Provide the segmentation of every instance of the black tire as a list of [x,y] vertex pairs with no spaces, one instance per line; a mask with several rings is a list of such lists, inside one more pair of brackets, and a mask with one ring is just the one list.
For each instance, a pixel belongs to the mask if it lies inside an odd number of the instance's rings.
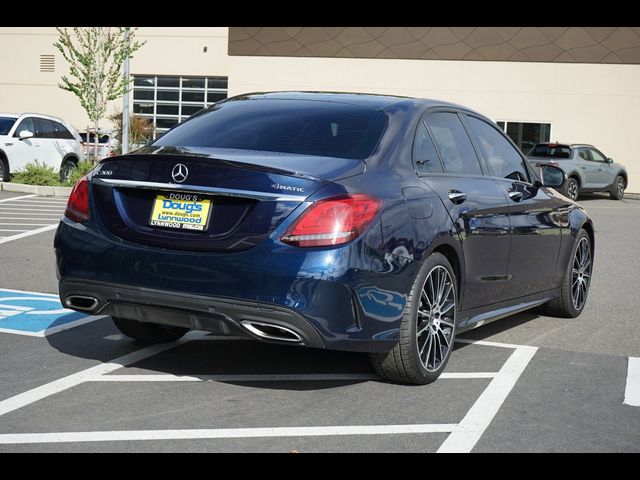
[[[582,228],[577,236],[572,252],[571,259],[567,267],[561,286],[561,295],[557,298],[544,305],[543,313],[552,316],[566,318],[575,318],[581,314],[586,304],[591,278],[593,263],[593,252],[590,238],[587,232]],[[573,291],[574,275],[574,268],[576,261],[576,256],[579,248],[583,242],[586,242],[588,249],[588,276],[586,282],[586,288],[581,302],[578,306],[574,301]],[[586,278],[581,275],[580,278]]]
[[579,184],[577,180],[573,177],[569,177],[566,181],[561,193],[572,200],[577,200],[579,193]]
[[1,156],[0,157],[0,181],[8,182],[10,179],[10,174],[8,164],[6,160]]
[[152,344],[172,342],[184,336],[189,330],[188,328],[167,326],[156,324],[140,322],[139,321],[112,317],[112,319],[117,328],[125,335],[133,339]]
[[[424,263],[413,284],[403,315],[400,328],[400,339],[392,351],[370,354],[372,364],[377,374],[383,378],[394,382],[414,384],[427,384],[436,380],[445,369],[454,344],[457,316],[457,282],[454,271],[446,257],[439,253],[432,253]],[[441,305],[437,307],[436,319],[432,315],[436,310],[429,308],[423,295],[423,289],[429,288],[428,280],[433,271],[444,276],[443,268],[448,272],[450,283],[444,283],[444,289],[452,288],[444,297],[442,305],[446,304],[448,298],[453,298],[453,307],[446,311],[449,315],[440,314]],[[423,320],[421,331],[426,332],[419,336],[418,323],[424,317],[425,305],[429,310],[428,320]],[[422,347],[424,352],[429,344],[424,363],[420,351],[420,340],[426,337]],[[435,337],[439,339],[441,357],[439,363],[436,360],[437,341]],[[440,321],[450,321],[450,327],[443,323],[442,335],[436,332],[440,325]],[[434,357],[430,371],[427,367],[430,361],[431,346],[433,347]],[[446,353],[442,353],[442,346],[447,347]],[[419,318],[418,312],[419,308],[421,313]],[[448,337],[449,344],[445,345]]]
[[65,159],[62,164],[60,170],[60,181],[62,182],[66,181],[69,177],[71,173],[78,165],[76,159]]
[[610,198],[614,200],[622,200],[624,196],[624,192],[626,187],[626,182],[623,176],[618,175],[615,179],[610,191]]

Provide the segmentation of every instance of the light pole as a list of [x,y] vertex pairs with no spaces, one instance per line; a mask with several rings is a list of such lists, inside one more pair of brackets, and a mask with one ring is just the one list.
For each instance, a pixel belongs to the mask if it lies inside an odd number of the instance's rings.
[[122,136],[121,153],[124,154],[128,153],[129,149],[129,91],[128,87],[129,77],[129,54],[128,50],[129,46],[129,27],[126,27],[125,33],[125,37],[127,45],[127,54],[124,60],[123,75],[127,89],[123,96],[122,126]]

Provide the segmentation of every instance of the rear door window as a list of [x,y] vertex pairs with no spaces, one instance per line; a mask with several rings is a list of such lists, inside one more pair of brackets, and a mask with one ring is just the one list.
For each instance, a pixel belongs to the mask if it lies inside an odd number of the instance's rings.
[[420,121],[416,134],[413,146],[413,161],[415,170],[418,174],[437,173],[443,173],[443,168],[432,140],[430,135],[423,121]]
[[481,151],[485,158],[489,171],[489,175],[504,178],[521,181],[529,182],[529,175],[523,159],[518,152],[495,127],[477,117],[467,116],[468,122],[478,141]]
[[56,138],[56,131],[53,122],[47,119],[37,118],[37,116],[34,120],[36,129],[36,133],[38,138],[48,139],[52,139]]
[[437,112],[430,114],[427,118],[427,124],[440,153],[444,168],[447,173],[475,175],[482,175],[482,171],[476,154],[469,137],[456,113],[448,112]]
[[61,139],[66,139],[73,140],[75,137],[69,131],[65,126],[58,122],[53,121],[56,131],[56,138]]

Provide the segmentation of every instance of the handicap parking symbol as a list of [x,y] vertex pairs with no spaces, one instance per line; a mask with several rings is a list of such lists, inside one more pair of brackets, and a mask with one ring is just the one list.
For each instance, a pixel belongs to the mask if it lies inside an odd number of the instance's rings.
[[56,295],[0,289],[0,332],[15,333],[41,336],[70,327],[72,323],[90,317],[85,314],[64,308]]

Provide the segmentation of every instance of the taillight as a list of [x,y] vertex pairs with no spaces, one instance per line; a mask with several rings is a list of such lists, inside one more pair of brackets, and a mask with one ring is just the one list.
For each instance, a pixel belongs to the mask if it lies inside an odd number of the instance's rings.
[[73,221],[81,223],[89,220],[89,207],[88,182],[86,177],[81,177],[74,186],[71,192],[64,215]]
[[311,205],[287,230],[282,236],[280,240],[288,244],[300,247],[309,247],[339,245],[350,241],[356,238],[364,231],[374,218],[380,209],[381,201],[364,194],[349,194],[318,201]]

